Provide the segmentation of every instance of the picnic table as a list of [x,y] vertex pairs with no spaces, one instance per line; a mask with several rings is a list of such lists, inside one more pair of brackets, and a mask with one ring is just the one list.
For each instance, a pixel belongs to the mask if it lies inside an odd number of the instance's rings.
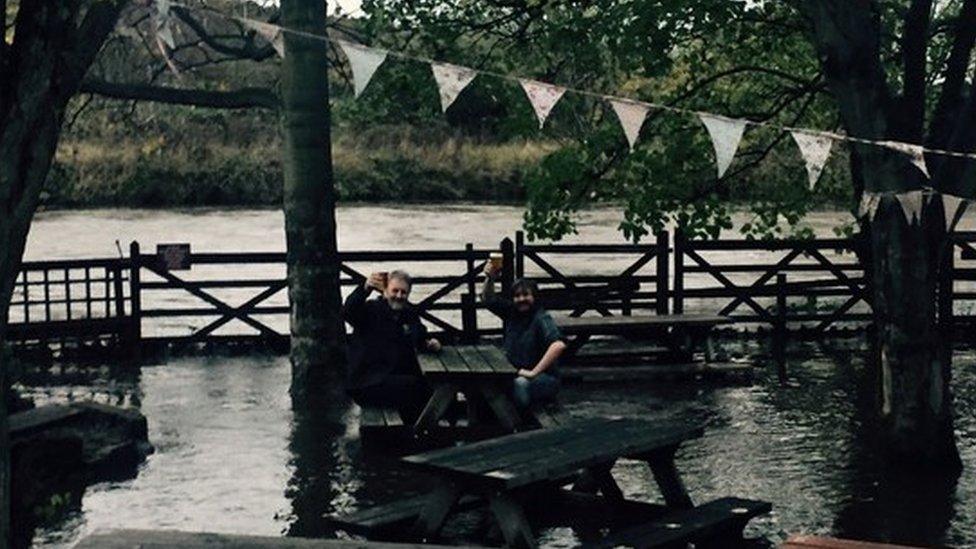
[[497,422],[508,432],[518,430],[525,423],[515,406],[511,392],[512,384],[517,372],[500,349],[487,345],[466,345],[462,346],[445,346],[439,353],[418,355],[421,370],[433,389],[433,394],[414,426],[416,433],[424,432],[437,425],[461,392],[469,406],[469,421],[478,422],[476,411],[481,403],[485,403]]
[[565,335],[572,337],[569,346],[570,355],[574,354],[595,335],[649,336],[663,337],[664,341],[674,353],[686,359],[697,349],[704,346],[706,361],[712,361],[715,356],[715,348],[711,337],[713,329],[717,326],[732,323],[731,319],[725,316],[700,314],[673,314],[661,315],[581,316],[554,315],[553,318]]
[[[614,463],[621,458],[631,458],[647,462],[665,503],[660,512],[689,513],[695,509],[676,468],[674,461],[675,452],[683,442],[703,435],[702,427],[664,424],[635,419],[613,418],[597,418],[584,420],[554,428],[520,433],[459,447],[438,450],[402,458],[407,467],[435,476],[437,484],[425,499],[414,526],[414,533],[425,541],[436,538],[445,521],[456,507],[477,498],[486,502],[508,547],[536,547],[524,504],[527,498],[575,481],[577,490],[584,486],[602,494],[601,503],[612,508],[630,503],[624,497],[611,472]],[[761,501],[758,506],[741,499],[737,513],[747,520],[769,506]],[[573,494],[562,488],[558,493]],[[673,537],[677,532],[664,532]]]

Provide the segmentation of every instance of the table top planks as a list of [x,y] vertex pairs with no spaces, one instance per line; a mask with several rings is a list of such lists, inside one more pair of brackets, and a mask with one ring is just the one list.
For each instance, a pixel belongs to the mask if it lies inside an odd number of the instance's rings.
[[497,348],[485,345],[464,345],[460,346],[444,346],[439,353],[418,355],[418,360],[422,371],[425,376],[433,378],[473,381],[484,379],[512,378],[518,373],[508,362],[503,352]]
[[620,457],[642,455],[673,447],[704,434],[701,427],[685,425],[663,425],[642,420],[623,418],[595,418],[572,423],[555,428],[514,434],[461,447],[449,448],[406,457],[403,461],[409,466],[491,488],[513,489],[540,481],[557,480],[581,468],[611,462]]

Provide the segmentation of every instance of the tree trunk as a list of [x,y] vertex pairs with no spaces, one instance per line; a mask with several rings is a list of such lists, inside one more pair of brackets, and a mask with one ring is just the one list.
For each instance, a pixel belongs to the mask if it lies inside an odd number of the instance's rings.
[[[933,468],[958,467],[960,460],[955,444],[950,392],[951,352],[949,337],[939,331],[937,302],[942,259],[948,245],[942,219],[942,206],[937,202],[928,204],[920,222],[908,223],[893,193],[919,189],[923,181],[920,172],[901,154],[876,146],[854,145],[852,172],[856,181],[863,180],[863,192],[886,193],[875,219],[865,223],[870,235],[870,250],[861,250],[872,294],[876,337],[875,351],[878,368],[877,404],[881,438],[890,463]],[[924,101],[924,97],[892,96],[881,61],[881,37],[880,10],[872,0],[806,0],[795,3],[811,23],[813,42],[818,51],[826,79],[848,133],[861,138],[921,143],[924,111],[912,102]],[[905,80],[917,80],[918,73]]]
[[884,448],[891,464],[928,469],[958,470],[961,463],[955,443],[950,386],[951,370],[951,336],[939,324],[938,298],[943,254],[952,249],[942,229],[941,207],[934,203],[927,208],[922,223],[908,224],[897,200],[892,197],[885,199],[872,226],[871,234],[874,253],[872,269],[878,376],[878,405]]
[[[341,318],[335,211],[336,198],[332,172],[327,53],[326,42],[288,33],[286,37],[286,54],[282,64],[281,101],[281,122],[284,134],[284,205],[287,245],[287,262],[289,286],[292,377],[291,394],[296,405],[306,404],[316,396],[325,394],[324,385],[337,382],[344,362],[344,328]],[[281,5],[282,25],[313,34],[324,35],[326,27],[325,3],[296,0],[282,0]]]

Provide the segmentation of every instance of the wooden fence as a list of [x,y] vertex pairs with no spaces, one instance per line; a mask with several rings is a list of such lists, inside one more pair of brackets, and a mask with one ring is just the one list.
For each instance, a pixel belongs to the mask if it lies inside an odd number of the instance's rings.
[[[547,303],[548,308],[573,314],[624,314],[717,313],[730,316],[740,325],[811,330],[819,334],[840,327],[863,326],[871,320],[870,296],[863,271],[852,252],[852,241],[841,239],[765,241],[736,240],[698,241],[663,233],[647,244],[528,244],[521,232],[497,246],[505,257],[502,284],[505,291],[516,277],[524,277],[569,296],[577,291],[626,283],[631,288],[625,300],[596,302],[582,309],[576,304]],[[288,303],[285,253],[188,253],[180,270],[172,267],[160,253],[145,253],[133,242],[128,258],[24,262],[10,310],[9,342],[23,346],[112,346],[135,356],[144,345],[201,344],[223,340],[264,341],[287,348]],[[453,341],[468,341],[499,332],[500,324],[476,299],[485,263],[493,250],[468,246],[455,250],[348,251],[339,253],[340,281],[344,294],[363,281],[369,271],[405,268],[414,275],[413,301],[432,330]],[[956,313],[943,322],[968,323],[976,322],[976,232],[953,235],[953,251],[945,269],[952,292],[943,294]]]

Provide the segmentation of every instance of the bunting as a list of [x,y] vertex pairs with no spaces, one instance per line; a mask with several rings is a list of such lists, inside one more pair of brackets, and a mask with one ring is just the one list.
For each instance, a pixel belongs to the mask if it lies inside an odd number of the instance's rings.
[[359,97],[365,89],[378,68],[386,59],[388,52],[380,49],[371,48],[343,40],[337,40],[349,61],[353,73],[355,97]]
[[628,101],[616,100],[610,100],[611,105],[616,114],[632,151],[639,137],[640,131],[650,109],[645,105],[638,103]]
[[716,156],[719,179],[724,175],[733,160],[747,124],[744,120],[738,120],[702,113],[698,117],[706,127],[711,137]]
[[908,156],[911,163],[915,165],[927,178],[930,178],[924,155],[924,148],[919,145],[893,141],[885,141],[880,144],[888,148],[902,153]]
[[907,223],[912,224],[915,222],[920,221],[921,217],[922,209],[924,205],[924,193],[920,190],[916,190],[900,193],[896,193],[895,196],[899,203],[905,216]]
[[540,130],[544,127],[545,122],[552,110],[567,90],[561,87],[556,86],[537,81],[524,79],[518,79],[538,118]]
[[285,58],[285,53],[284,36],[280,27],[272,24],[254,20],[246,19],[243,22],[245,26],[256,32],[270,43],[280,58]]
[[792,131],[791,134],[798,147],[805,162],[808,177],[809,189],[814,190],[815,186],[821,175],[830,155],[833,143],[833,139],[825,136],[808,133],[800,131]]
[[154,8],[153,19],[155,33],[158,39],[167,46],[170,50],[175,49],[176,45],[172,31],[172,27],[171,4],[170,0],[155,0],[153,4]]
[[951,232],[953,229],[953,222],[961,207],[965,208],[964,200],[962,198],[955,196],[946,194],[942,194],[943,205],[945,217],[945,227],[947,232]]
[[450,64],[436,62],[431,64],[432,72],[439,89],[442,112],[446,112],[460,94],[477,76],[476,72],[468,68]]
[[864,192],[858,210],[858,218],[868,217],[870,221],[873,221],[881,202],[882,195],[876,193]]

